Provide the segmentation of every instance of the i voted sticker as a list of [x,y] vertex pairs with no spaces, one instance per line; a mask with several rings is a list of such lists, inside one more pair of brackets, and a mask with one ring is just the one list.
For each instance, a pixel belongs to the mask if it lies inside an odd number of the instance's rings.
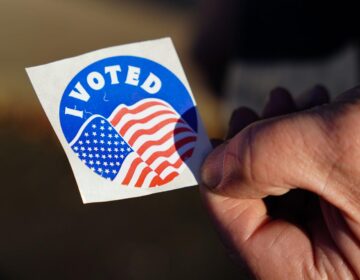
[[98,61],[86,67],[73,78],[65,90],[60,105],[59,113],[62,130],[69,145],[81,162],[102,178],[112,181],[116,179],[122,184],[137,187],[158,187],[170,182],[182,172],[188,159],[192,157],[197,137],[197,120],[196,111],[191,96],[180,80],[170,71],[163,66],[150,60],[139,57],[127,56],[117,56]]
[[98,202],[139,196],[196,185],[198,181],[201,163],[211,147],[196,109],[196,105],[170,38],[109,48],[48,64],[27,69],[28,74],[43,107],[69,159],[84,202]]

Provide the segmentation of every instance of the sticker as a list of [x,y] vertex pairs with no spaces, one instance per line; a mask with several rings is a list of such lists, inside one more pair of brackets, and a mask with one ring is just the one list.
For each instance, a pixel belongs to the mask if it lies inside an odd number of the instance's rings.
[[69,59],[26,69],[42,105],[64,148],[74,172],[84,203],[105,201],[133,197],[190,186],[197,184],[200,166],[204,157],[210,151],[210,144],[196,109],[196,105],[170,38],[104,49]]

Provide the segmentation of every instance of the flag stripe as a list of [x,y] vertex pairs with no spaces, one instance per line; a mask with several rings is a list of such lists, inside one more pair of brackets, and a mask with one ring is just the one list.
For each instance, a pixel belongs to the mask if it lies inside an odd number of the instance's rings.
[[172,123],[176,124],[179,120],[175,118],[169,118],[171,119],[166,119],[158,123],[154,126],[148,129],[144,129],[138,130],[130,137],[127,135],[124,136],[125,139],[129,139],[128,142],[131,146],[132,146],[137,139],[138,138],[142,135],[146,134],[147,135],[151,135],[157,131],[161,129],[166,125]]
[[143,173],[147,174],[150,172],[147,169],[148,166],[142,161],[138,164],[138,165],[136,169],[135,169],[132,177],[130,183],[129,181],[129,185],[136,187],[138,187],[137,184],[136,184],[139,178],[140,177],[141,177]]
[[192,133],[188,133],[188,130],[185,128],[179,128],[169,132],[160,138],[156,139],[157,140],[150,141],[150,140],[144,143],[141,146],[137,145],[136,145],[139,141],[132,146],[135,147],[140,155],[141,155],[147,150],[152,147],[158,146],[164,143],[170,139],[176,138],[175,139],[175,140],[180,138],[179,135],[183,136],[183,135],[187,136],[191,136],[193,135]]
[[151,186],[151,182],[152,182],[154,178],[158,177],[158,175],[154,172],[152,170],[152,172],[148,174],[148,175],[145,179],[142,185],[142,187],[143,187],[147,188]]
[[135,182],[135,187],[141,187],[143,184],[146,178],[152,171],[152,169],[148,166],[146,166],[142,171],[136,183]]
[[159,176],[162,178],[167,178],[170,174],[174,173],[174,172],[179,174],[180,173],[182,172],[184,165],[181,165],[179,168],[175,168],[171,166],[167,167]]
[[144,117],[140,119],[134,119],[130,121],[129,121],[124,125],[121,127],[120,131],[119,131],[121,135],[125,135],[129,128],[136,124],[145,124],[150,121],[154,119],[154,118],[162,115],[166,115],[173,116],[174,114],[169,110],[160,110],[162,111],[158,111]]
[[115,111],[119,109],[118,108],[120,108],[120,112],[119,110],[114,117],[112,116],[110,116],[111,122],[115,127],[120,120],[125,114],[136,114],[152,106],[157,105],[164,105],[164,103],[163,102],[155,101],[150,101],[145,103],[144,103],[137,106],[136,105],[129,107],[125,107],[124,105],[120,105],[116,110],[115,108]]
[[109,118],[110,123],[113,125],[123,139],[132,147],[133,151],[124,162],[123,168],[118,175],[122,184],[137,187],[153,187],[163,185],[171,181],[180,174],[185,167],[184,161],[193,154],[197,137],[194,131],[179,115],[170,105],[165,102],[155,99],[145,99],[131,106],[121,105],[116,108]]
[[119,121],[115,126],[116,126],[119,128],[123,127],[128,122],[134,120],[139,120],[153,113],[164,110],[170,110],[167,106],[160,104],[162,105],[157,105],[151,106],[147,108],[136,114],[133,114],[129,113],[122,116]]
[[170,174],[165,178],[163,179],[158,176],[154,178],[154,180],[152,182],[150,187],[154,187],[163,185],[171,181],[177,176],[180,174],[178,172],[174,172]]
[[121,168],[117,176],[117,180],[120,182],[124,182],[129,170],[132,163],[138,156],[135,152],[133,152],[127,156],[123,163],[123,168]]
[[193,131],[186,126],[180,125],[181,126],[175,125],[174,127],[174,123],[171,123],[166,125],[160,130],[159,130],[151,135],[142,135],[134,142],[133,147],[135,149],[139,151],[143,145],[150,141],[154,143],[154,146],[158,141],[162,139],[162,137],[167,137],[168,132],[173,134],[174,141],[178,141],[176,140],[179,139],[181,135],[185,134],[190,135],[194,135]]
[[130,182],[133,176],[133,174],[137,167],[142,161],[139,157],[136,157],[131,164],[130,168],[127,170],[127,174],[124,180],[123,179],[123,184],[128,185],[129,185]]
[[[151,165],[158,157],[163,156],[167,157],[179,149],[175,147],[175,144],[168,149],[164,151],[159,151],[155,152],[152,154],[150,156],[146,161],[147,163]],[[192,143],[191,144],[190,146],[194,146],[192,144],[193,140],[187,139],[188,143]],[[185,146],[185,143],[181,143],[184,144]],[[180,144],[179,146],[181,147]]]
[[173,164],[171,164],[167,161],[162,162],[162,164],[155,169],[156,172],[161,175],[161,174],[166,168],[171,167],[175,168],[176,169],[180,168],[180,167],[183,163],[182,159],[181,158],[177,158],[179,159]]
[[[183,163],[183,162],[182,158],[178,158],[178,160],[174,163],[172,163],[168,161],[167,160],[161,163],[155,170],[158,174],[160,174],[168,167],[180,168]],[[186,157],[191,155],[193,151],[193,149],[189,149],[191,150],[187,150],[182,156],[182,157]]]
[[[183,138],[178,140],[175,146],[173,139],[169,139],[164,143],[160,145],[156,146],[155,145],[153,149],[149,149],[142,154],[140,155],[143,159],[145,161],[149,164],[153,164],[153,160],[149,161],[151,157],[156,156],[164,156],[168,157],[171,156],[176,150],[180,155],[179,151],[183,145],[193,141],[193,136],[187,137],[186,136]],[[158,152],[164,152],[164,153],[160,155],[155,153],[157,153]],[[183,139],[188,139],[183,141],[182,142]]]
[[[138,123],[134,125],[129,129],[127,130],[126,134],[123,134],[125,139],[130,139],[130,137],[134,135],[136,132],[145,130],[146,131],[150,129],[155,127],[156,125],[165,121],[166,120],[173,120],[171,121],[175,124],[174,125],[177,123],[178,119],[177,117],[171,114],[167,114],[165,115],[161,115],[156,117],[149,121],[145,123]],[[148,134],[150,133],[151,134],[154,132],[152,131],[151,130]],[[117,128],[116,128],[117,130],[119,129]]]
[[[166,157],[162,156],[157,158],[150,166],[154,171],[162,162],[167,161],[171,164],[173,164],[180,158],[178,157],[183,157],[182,154],[183,153],[179,150],[177,151],[176,151],[169,156]],[[185,147],[186,149],[184,153],[186,153],[188,147]]]

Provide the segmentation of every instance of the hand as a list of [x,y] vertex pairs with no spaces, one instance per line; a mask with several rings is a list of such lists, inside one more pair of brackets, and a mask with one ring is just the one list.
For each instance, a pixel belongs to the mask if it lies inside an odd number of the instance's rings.
[[[205,203],[226,246],[235,259],[246,264],[256,278],[263,279],[360,279],[360,87],[346,92],[332,103],[316,107],[312,109],[290,114],[296,107],[291,97],[285,90],[279,89],[273,92],[272,97],[264,110],[263,116],[270,119],[258,121],[255,113],[243,108],[235,111],[231,121],[229,137],[234,137],[217,147],[205,161],[202,171],[203,184],[201,188]],[[318,87],[315,91],[324,93],[315,94],[315,100],[308,97],[302,99],[301,110],[327,101],[323,90]],[[288,114],[280,117],[276,115]]]

